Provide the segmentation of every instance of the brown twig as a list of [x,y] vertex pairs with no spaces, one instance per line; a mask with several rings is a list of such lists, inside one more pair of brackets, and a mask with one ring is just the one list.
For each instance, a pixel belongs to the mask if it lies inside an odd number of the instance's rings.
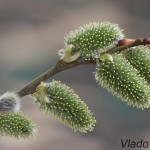
[[17,92],[18,96],[23,97],[23,96],[31,94],[35,92],[37,86],[39,85],[41,81],[44,81],[49,78],[62,71],[71,68],[81,65],[88,64],[95,64],[95,61],[91,59],[92,60],[86,60],[86,61],[80,58],[75,61],[70,63],[66,63],[60,60],[58,61],[56,65],[38,77],[32,81],[24,87]]
[[[57,63],[54,67],[50,69],[46,72],[41,75],[32,81],[24,87],[17,92],[18,96],[23,97],[23,96],[31,94],[35,92],[36,88],[40,83],[41,81],[45,81],[47,79],[64,70],[68,70],[67,69],[81,65],[90,64],[95,64],[95,60],[92,59],[88,60],[84,60],[81,58],[79,58],[73,62],[69,63],[66,63],[60,60]],[[106,52],[103,53],[107,53],[111,54],[115,52],[120,52],[128,48],[140,45],[143,45],[150,44],[150,42],[149,38],[142,38],[138,39],[133,42],[126,45],[120,46],[118,46],[109,50]]]

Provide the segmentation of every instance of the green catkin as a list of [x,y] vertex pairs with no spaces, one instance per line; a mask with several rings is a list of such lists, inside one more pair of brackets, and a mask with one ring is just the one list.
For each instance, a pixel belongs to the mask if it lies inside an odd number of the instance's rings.
[[127,102],[128,105],[135,107],[144,109],[145,108],[149,108],[150,98],[150,89],[145,80],[141,77],[140,76],[138,71],[124,58],[122,54],[113,54],[111,55],[113,59],[114,60],[107,59],[103,60],[101,64],[97,66],[95,77],[97,81],[101,86],[105,88],[112,94],[116,96],[122,100],[122,101]]
[[150,49],[146,46],[144,46],[140,45],[142,46],[137,46],[129,49],[125,54],[126,59],[130,62],[130,64],[138,70],[141,76],[145,78],[150,85]]
[[27,138],[35,136],[37,132],[37,126],[26,116],[22,113],[20,112],[16,113],[11,113],[4,115],[0,115],[0,134],[3,136],[8,136],[16,138]]
[[[70,32],[65,38],[65,43],[64,56],[65,54],[65,50],[70,51],[71,55],[76,55],[77,52],[79,52],[82,58],[87,59],[91,57],[95,57],[96,55],[105,51],[111,48],[116,46],[118,43],[118,41],[124,38],[124,33],[123,35],[122,31],[117,24],[113,24],[109,22],[104,22],[100,23],[98,22],[95,22],[84,25],[83,27],[80,27],[74,31]],[[68,47],[72,47],[70,48],[68,50]],[[64,58],[66,58],[65,55]]]
[[[72,89],[59,81],[56,81],[54,80],[50,83],[43,83],[43,82],[38,86],[36,90],[37,92],[32,95],[33,96],[35,97],[35,102],[39,103],[40,105],[40,109],[47,113],[49,113],[53,115],[54,117],[62,122],[66,125],[70,127],[75,131],[85,132],[90,131],[92,131],[96,121],[92,114],[85,103],[84,103]],[[45,93],[45,97],[43,96]],[[49,98],[49,102],[48,100]]]

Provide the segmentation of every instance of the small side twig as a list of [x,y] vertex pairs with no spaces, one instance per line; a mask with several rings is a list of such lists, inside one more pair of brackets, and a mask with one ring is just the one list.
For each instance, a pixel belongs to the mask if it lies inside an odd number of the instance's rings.
[[130,48],[136,46],[142,45],[146,45],[147,43],[144,42],[143,38],[138,38],[140,39],[133,40],[135,41],[126,45],[115,47],[111,49],[108,51],[106,52],[110,54],[111,54],[115,52],[120,52],[128,48]]
[[[40,83],[41,81],[45,81],[47,79],[64,70],[68,70],[67,69],[75,67],[81,65],[91,64],[95,64],[96,62],[96,61],[92,59],[88,60],[84,60],[81,58],[79,58],[73,62],[69,63],[66,63],[61,60],[58,61],[55,66],[50,69],[32,81],[24,87],[17,92],[18,96],[22,97],[33,93],[35,92],[36,88]],[[109,50],[106,52],[103,53],[107,53],[111,54],[115,52],[120,52],[128,48],[140,45],[145,45],[150,44],[150,39],[148,38],[142,38],[138,39],[133,42],[126,45],[120,46],[118,46]]]

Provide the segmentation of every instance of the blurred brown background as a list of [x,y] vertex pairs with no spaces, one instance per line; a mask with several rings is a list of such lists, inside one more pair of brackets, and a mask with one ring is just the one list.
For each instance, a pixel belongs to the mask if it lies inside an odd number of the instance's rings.
[[[150,14],[149,12],[150,0],[139,1],[135,0],[128,1],[112,0],[0,0],[0,95],[7,91],[16,91],[55,64],[58,59],[57,50],[63,48],[63,44],[64,36],[70,31],[75,29],[79,26],[94,21],[109,21],[113,23],[118,23],[123,28],[126,36],[132,38],[145,37],[149,37]],[[27,140],[18,140],[7,137],[0,137],[0,150],[73,150],[121,150],[121,138],[125,139],[129,138],[135,140],[139,140],[143,139],[150,142],[150,110],[148,109],[143,111],[135,108],[129,107],[118,99],[112,96],[105,90],[99,87],[95,81],[93,74],[95,70],[95,66],[88,66],[82,66],[65,71],[58,74],[53,78],[60,80],[75,89],[82,99],[84,99],[94,113],[97,120],[97,123],[94,131],[86,134],[82,134],[75,132],[49,116],[46,116],[42,113],[38,111],[38,106],[32,104],[32,100],[30,96],[24,97],[22,101],[22,110],[27,114],[40,126],[38,135],[35,139]]]

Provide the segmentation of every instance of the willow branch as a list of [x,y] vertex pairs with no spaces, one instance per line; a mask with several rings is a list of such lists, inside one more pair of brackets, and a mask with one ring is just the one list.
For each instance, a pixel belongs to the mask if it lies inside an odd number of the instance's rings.
[[61,60],[58,61],[55,66],[51,68],[47,71],[32,81],[24,87],[17,92],[18,96],[23,97],[23,96],[31,94],[35,92],[36,88],[40,83],[42,81],[44,81],[49,78],[62,71],[71,68],[81,65],[88,64],[95,64],[94,60],[90,59],[92,60],[88,60],[84,61],[84,60],[80,58],[75,61],[70,63],[66,63]]
[[[18,96],[22,97],[33,93],[35,92],[36,88],[40,83],[42,81],[44,81],[58,73],[65,70],[81,65],[91,64],[95,64],[95,60],[92,59],[88,60],[84,60],[81,58],[79,58],[73,62],[69,63],[66,63],[61,60],[58,61],[55,66],[50,69],[32,81],[24,87],[17,92]],[[118,46],[109,50],[106,52],[103,53],[111,53],[109,54],[116,52],[120,52],[128,48],[140,45],[143,45],[150,44],[150,39],[148,38],[142,38],[138,39],[133,42],[126,45],[120,46]]]

